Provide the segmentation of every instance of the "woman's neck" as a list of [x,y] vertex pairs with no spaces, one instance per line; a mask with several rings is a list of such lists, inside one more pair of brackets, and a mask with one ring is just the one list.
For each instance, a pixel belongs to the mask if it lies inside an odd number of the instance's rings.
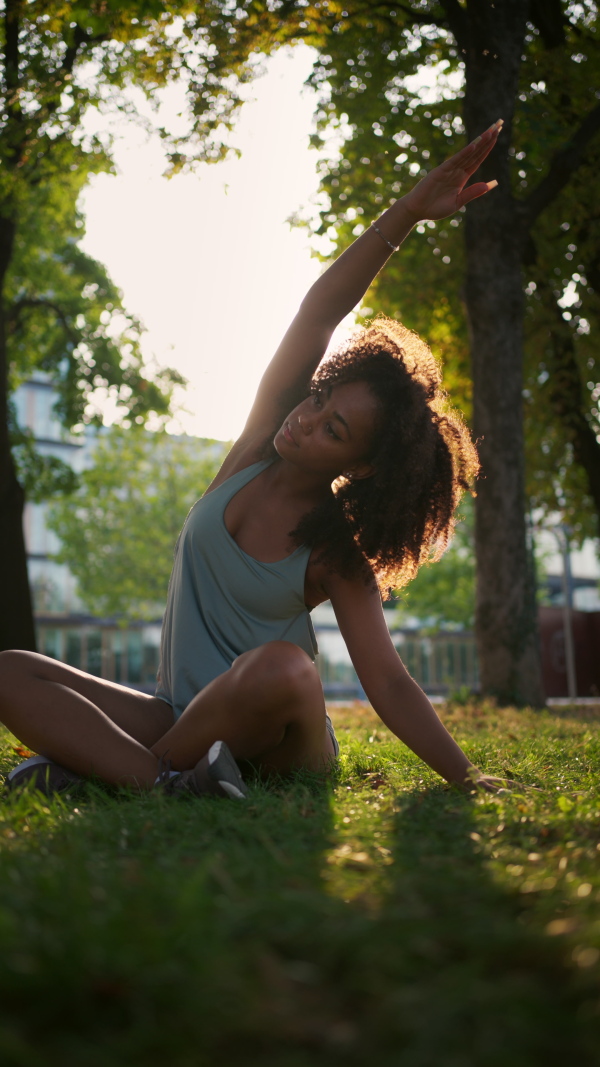
[[303,470],[278,456],[266,473],[269,484],[272,490],[282,497],[296,500],[303,503],[307,510],[311,509],[323,501],[331,492],[331,482],[327,476],[318,475],[314,472]]

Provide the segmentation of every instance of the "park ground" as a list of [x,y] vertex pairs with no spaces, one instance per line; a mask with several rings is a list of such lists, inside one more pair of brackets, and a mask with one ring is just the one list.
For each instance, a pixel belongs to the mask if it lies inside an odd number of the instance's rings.
[[[111,792],[92,784],[50,801],[33,792],[0,797],[0,1061],[4,1067],[205,1067],[320,1067],[326,1065],[401,1067],[593,1067],[600,1047],[600,706],[539,712],[519,710],[473,701],[442,706],[440,714],[478,766],[522,783],[509,793],[464,795],[448,787],[389,734],[369,708],[359,705],[331,709],[344,754],[332,780],[299,775],[294,781],[252,785],[248,803]],[[3,775],[26,754],[9,734],[0,734],[0,771]]]

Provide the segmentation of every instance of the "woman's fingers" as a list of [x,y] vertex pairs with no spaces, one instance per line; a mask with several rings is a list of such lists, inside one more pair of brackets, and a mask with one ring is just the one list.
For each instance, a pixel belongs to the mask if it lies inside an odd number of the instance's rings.
[[456,206],[461,207],[490,191],[498,185],[497,181],[475,183],[466,189],[463,188],[468,180],[477,170],[483,161],[493,149],[504,121],[500,119],[489,127],[485,132],[446,162],[447,172],[447,177],[456,182],[459,187]]
[[498,181],[494,180],[489,182],[476,183],[463,190],[458,196],[457,200],[459,208],[490,191],[498,185]]
[[499,119],[494,123],[490,127],[471,142],[466,148],[472,148],[477,154],[485,155],[491,149],[502,129],[504,121],[503,119]]
[[472,143],[473,149],[473,160],[478,167],[491,151],[495,145],[503,125],[503,120],[499,120]]
[[474,172],[492,150],[502,129],[503,120],[499,119],[482,134],[446,162],[459,166],[470,174]]
[[498,184],[494,181],[476,183],[466,188],[466,184],[495,145],[498,136],[502,126],[502,120],[498,120],[478,138],[430,172],[404,198],[416,218],[437,220],[449,216],[465,205],[488,192]]

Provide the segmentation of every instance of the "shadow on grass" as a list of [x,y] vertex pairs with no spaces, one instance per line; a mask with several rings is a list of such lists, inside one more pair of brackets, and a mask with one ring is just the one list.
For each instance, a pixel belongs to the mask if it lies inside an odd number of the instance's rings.
[[308,927],[313,948],[327,941],[327,927],[338,905],[324,907],[319,878],[323,853],[331,841],[331,786],[302,779],[277,791],[256,786],[247,805],[215,800],[175,800],[159,796],[112,796],[92,786],[49,802],[34,793],[3,798],[0,808],[0,1060],[4,1066],[44,1064],[115,1065],[191,1064],[242,1062],[240,1055],[259,1053],[274,1027],[277,1045],[295,1041],[295,1021],[288,1017],[288,991],[310,989],[316,969],[299,949]]
[[585,996],[569,978],[555,945],[524,923],[522,901],[493,884],[475,839],[473,809],[468,799],[441,789],[401,794],[388,829],[389,857],[376,909],[370,893],[347,902],[326,882],[327,860],[335,843],[332,785],[308,777],[277,788],[253,787],[249,804],[108,795],[89,786],[82,795],[47,803],[35,795],[12,798],[0,806],[4,860],[0,873],[0,1050],[3,1066],[131,1067],[224,1065],[301,1067],[342,1064],[388,1067],[549,1067],[592,1063],[578,1043],[576,1023]]
[[396,945],[399,958],[392,963],[392,953],[387,952],[389,975],[381,995],[379,1027],[395,1034],[404,1067],[505,1065],[528,1067],[556,1064],[587,1064],[592,1062],[579,1040],[577,1015],[585,998],[565,966],[556,943],[528,924],[525,898],[500,887],[490,876],[473,816],[473,802],[459,794],[439,788],[401,797],[395,819],[395,846],[390,889],[378,920],[381,936],[387,929],[388,943]]

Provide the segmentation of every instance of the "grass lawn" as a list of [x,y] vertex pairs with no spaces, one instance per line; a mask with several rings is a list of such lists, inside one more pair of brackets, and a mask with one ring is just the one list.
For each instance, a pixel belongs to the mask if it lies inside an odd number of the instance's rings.
[[[386,1067],[585,1067],[597,1064],[600,1045],[600,707],[537,713],[474,704],[442,708],[441,715],[474,761],[487,771],[540,787],[499,795],[464,796],[447,787],[384,729],[371,710],[358,706],[331,710],[342,746],[339,773],[330,783],[301,776],[289,784],[252,787],[249,804],[111,793],[91,785],[49,802],[36,793],[0,797],[0,1062],[3,1067],[234,1067],[317,1067],[336,1064]],[[0,773],[20,760],[13,737],[0,734]]]

